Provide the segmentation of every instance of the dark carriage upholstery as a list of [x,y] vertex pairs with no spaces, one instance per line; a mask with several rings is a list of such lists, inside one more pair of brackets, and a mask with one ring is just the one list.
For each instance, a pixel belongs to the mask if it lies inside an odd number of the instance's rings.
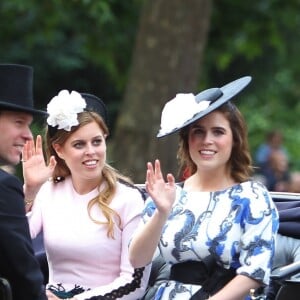
[[[272,273],[271,278],[271,285],[275,283],[276,290],[275,292],[271,291],[271,293],[267,293],[267,297],[266,300],[293,300],[298,299],[300,292],[300,261],[298,261],[282,267]],[[291,276],[296,275],[295,278]]]
[[[300,253],[299,254],[300,224],[300,193],[285,193],[271,192],[272,198],[278,209],[280,221],[279,230],[279,234],[277,237],[278,241],[276,249],[276,254],[278,254],[285,258],[284,264],[278,268],[278,261],[274,263],[274,269],[271,275],[271,280],[267,292],[267,300],[289,300],[296,299],[300,292],[300,263],[299,259]],[[283,241],[280,235],[284,236]],[[287,242],[287,245],[281,242]],[[279,262],[282,263],[281,259]]]
[[149,300],[154,299],[154,296],[157,290],[160,285],[168,280],[170,273],[170,265],[165,263],[164,259],[163,259],[160,254],[153,259],[150,276],[147,289],[146,292],[143,297],[142,300]]
[[12,300],[12,294],[10,285],[8,281],[4,278],[0,277],[0,300]]

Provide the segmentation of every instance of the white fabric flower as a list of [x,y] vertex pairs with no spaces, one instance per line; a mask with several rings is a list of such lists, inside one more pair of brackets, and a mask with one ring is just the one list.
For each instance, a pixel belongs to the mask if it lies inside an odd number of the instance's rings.
[[70,132],[72,126],[75,126],[79,124],[77,117],[77,114],[84,111],[84,108],[86,108],[86,102],[82,96],[77,91],[72,91],[70,94],[68,90],[61,90],[59,94],[51,99],[47,106],[47,111],[49,115],[47,119],[47,124],[53,127],[58,126],[58,129],[63,129]]
[[198,113],[206,109],[209,105],[211,101],[200,101],[198,104],[193,93],[189,93],[185,94],[181,93],[176,95],[177,96],[168,102],[167,102],[163,109],[161,119],[161,125],[160,134],[166,134],[172,131],[177,128],[181,128],[186,122],[194,117]]

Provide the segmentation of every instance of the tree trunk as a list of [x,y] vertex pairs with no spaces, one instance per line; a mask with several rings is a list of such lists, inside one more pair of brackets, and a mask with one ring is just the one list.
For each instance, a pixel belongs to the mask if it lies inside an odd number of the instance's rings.
[[197,93],[197,86],[201,69],[201,61],[208,33],[211,11],[211,0],[146,0],[141,15],[140,23],[133,57],[132,66],[129,76],[123,103],[120,109],[111,146],[112,164],[123,173],[130,176],[137,183],[143,183],[145,179],[146,162],[157,158],[161,160],[164,174],[171,171],[176,177],[177,173],[177,163],[176,159],[177,147],[177,138],[176,134],[159,139],[155,138],[160,126],[160,118],[162,109],[165,103],[174,97],[178,92],[190,92]]

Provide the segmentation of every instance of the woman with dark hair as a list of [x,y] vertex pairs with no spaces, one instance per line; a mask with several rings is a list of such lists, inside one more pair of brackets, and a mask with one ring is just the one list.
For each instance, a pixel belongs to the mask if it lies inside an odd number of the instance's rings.
[[159,287],[155,299],[187,299],[240,300],[249,297],[249,291],[268,284],[274,247],[274,241],[278,226],[278,214],[268,190],[260,183],[251,180],[252,168],[248,146],[246,124],[237,107],[229,100],[249,84],[251,77],[244,77],[219,88],[208,89],[195,96],[191,94],[179,94],[166,104],[162,112],[161,125],[158,137],[162,137],[179,131],[179,144],[178,157],[181,167],[188,168],[191,175],[181,184],[176,184],[173,174],[167,174],[165,182],[160,166],[159,160],[147,164],[146,187],[149,194],[144,210],[143,221],[132,239],[129,250],[131,263],[135,268],[148,265],[158,245],[161,255],[171,267],[170,279]]
[[146,287],[150,270],[149,267],[134,271],[128,259],[128,245],[132,235],[140,220],[144,203],[142,195],[132,182],[107,163],[106,154],[106,139],[109,134],[107,126],[107,113],[105,105],[100,99],[93,95],[63,90],[51,100],[47,108],[48,114],[46,140],[47,167],[44,160],[41,137],[37,137],[36,145],[31,141],[26,144],[23,151],[24,185],[31,237],[36,237],[42,230],[49,268],[48,299],[114,299],[118,298],[136,300],[142,296]]

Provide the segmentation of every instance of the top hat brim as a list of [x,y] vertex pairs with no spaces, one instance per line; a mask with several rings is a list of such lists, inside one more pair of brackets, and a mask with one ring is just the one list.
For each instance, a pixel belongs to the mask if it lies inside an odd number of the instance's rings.
[[33,115],[44,115],[48,114],[45,111],[39,110],[34,107],[33,94],[33,69],[31,66],[15,64],[0,64],[0,110],[8,110],[13,111],[24,112]]
[[29,107],[26,107],[18,105],[5,102],[1,101],[0,102],[0,110],[5,110],[14,111],[23,112],[38,116],[46,116],[48,115],[46,111],[34,109]]
[[160,130],[156,137],[160,138],[172,134],[189,125],[203,117],[212,112],[228,101],[236,95],[246,87],[252,80],[251,76],[246,76],[231,82],[225,85],[220,88],[214,88],[208,89],[196,95],[195,99],[197,102],[209,100],[212,95],[217,91],[220,95],[215,101],[211,101],[210,105],[205,109],[201,111],[196,113],[193,117],[186,121],[180,126],[178,126],[167,132],[164,132]]

